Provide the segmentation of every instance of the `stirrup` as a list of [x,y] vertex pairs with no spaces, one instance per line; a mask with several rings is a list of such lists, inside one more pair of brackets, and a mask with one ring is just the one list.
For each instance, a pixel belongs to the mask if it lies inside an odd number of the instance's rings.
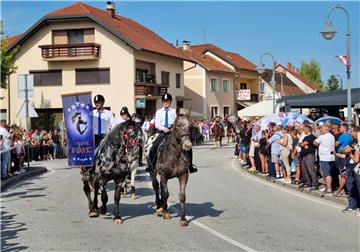
[[192,167],[189,167],[189,171],[190,173],[194,173],[198,171],[198,167],[194,164],[192,164]]

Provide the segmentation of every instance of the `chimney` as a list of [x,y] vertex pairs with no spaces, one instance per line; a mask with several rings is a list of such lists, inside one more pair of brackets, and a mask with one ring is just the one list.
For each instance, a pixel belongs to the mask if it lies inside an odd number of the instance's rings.
[[288,63],[288,70],[291,71],[295,72],[295,67],[290,63]]
[[184,40],[183,43],[183,50],[190,50],[190,41],[188,41]]
[[106,7],[106,9],[109,15],[113,18],[115,18],[116,17],[115,12],[116,8],[115,7],[115,3],[110,1],[108,1]]
[[178,39],[176,39],[176,43],[175,47],[178,48],[179,48],[179,44]]

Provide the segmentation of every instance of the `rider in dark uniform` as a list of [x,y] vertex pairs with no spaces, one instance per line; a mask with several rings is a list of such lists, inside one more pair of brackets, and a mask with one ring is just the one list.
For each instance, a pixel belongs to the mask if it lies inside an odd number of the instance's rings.
[[[155,118],[155,126],[158,132],[160,132],[159,136],[155,140],[150,151],[148,161],[148,166],[145,171],[151,172],[155,168],[157,153],[159,146],[163,141],[166,136],[171,133],[172,127],[175,121],[176,117],[176,110],[170,107],[172,101],[172,97],[169,93],[165,93],[162,97],[163,108],[156,111]],[[190,173],[197,172],[197,168],[192,162],[192,148],[188,152],[190,160],[190,164],[189,169]]]

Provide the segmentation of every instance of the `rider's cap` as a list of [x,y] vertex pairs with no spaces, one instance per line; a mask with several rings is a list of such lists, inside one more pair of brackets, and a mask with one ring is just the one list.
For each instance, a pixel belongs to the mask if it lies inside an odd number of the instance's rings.
[[105,102],[105,100],[104,96],[103,96],[99,94],[95,96],[94,99],[94,103],[101,102]]
[[127,107],[122,107],[121,112],[120,110],[120,115],[126,114],[130,116],[130,114]]
[[162,101],[169,100],[167,101],[172,101],[172,97],[171,94],[167,93],[166,93],[162,95]]

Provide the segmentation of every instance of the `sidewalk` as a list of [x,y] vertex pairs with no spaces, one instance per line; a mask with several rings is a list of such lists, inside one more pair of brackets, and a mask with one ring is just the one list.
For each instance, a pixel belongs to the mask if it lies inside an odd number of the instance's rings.
[[348,206],[348,201],[347,196],[336,197],[332,195],[324,195],[318,190],[305,189],[300,187],[299,185],[288,184],[276,179],[269,179],[269,177],[262,176],[262,175],[257,173],[249,172],[247,168],[244,167],[238,162],[239,167],[243,170],[253,175],[266,181],[268,181],[268,183],[274,183],[292,190],[300,191],[301,192],[312,195],[316,197],[322,198],[336,203]]
[[5,191],[7,189],[11,186],[21,181],[25,181],[27,179],[31,177],[45,173],[48,171],[46,167],[34,164],[30,164],[32,165],[28,168],[26,167],[22,167],[24,168],[26,172],[22,174],[11,176],[13,177],[8,177],[7,179],[1,180],[1,192]]

